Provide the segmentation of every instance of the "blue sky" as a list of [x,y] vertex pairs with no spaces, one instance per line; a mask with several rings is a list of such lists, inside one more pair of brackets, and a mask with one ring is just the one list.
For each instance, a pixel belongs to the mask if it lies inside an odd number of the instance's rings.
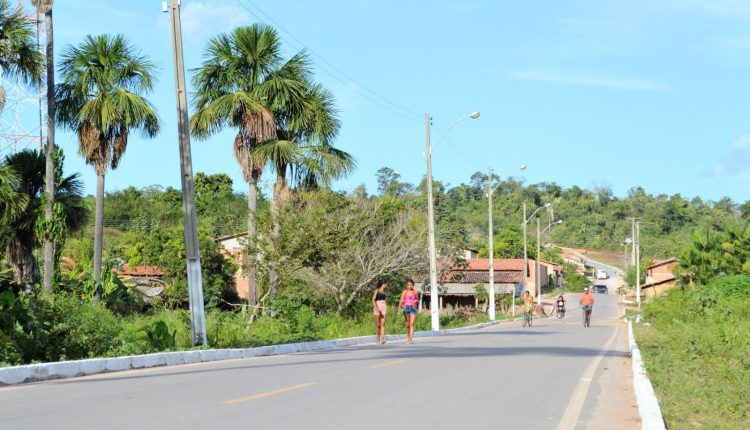
[[[473,0],[458,1],[332,0],[315,1],[183,0],[182,14],[187,68],[198,67],[205,42],[216,33],[259,21],[278,25],[288,55],[306,46],[311,51],[317,78],[335,93],[343,126],[337,144],[354,155],[360,166],[353,175],[335,184],[336,189],[350,190],[362,183],[375,192],[375,171],[384,165],[395,169],[406,181],[418,182],[425,174],[423,115],[428,110],[434,119],[433,137],[455,119],[479,109],[481,118],[459,124],[433,153],[434,177],[453,185],[466,182],[473,172],[492,166],[498,174],[520,176],[518,164],[529,165],[522,177],[529,183],[546,181],[589,188],[608,185],[619,197],[638,184],[650,192],[718,199],[726,195],[741,203],[750,198],[750,2],[742,0],[553,0],[525,1]],[[107,190],[156,184],[179,186],[174,85],[168,22],[159,0],[101,1],[68,0],[57,2],[55,11],[56,53],[90,33],[123,33],[160,67],[160,78],[152,99],[163,121],[162,133],[154,140],[132,138],[119,168],[107,175]],[[206,141],[193,141],[194,171],[230,173],[238,190],[246,190],[232,153],[232,132],[226,132]],[[77,157],[75,136],[59,132],[57,141],[67,152],[66,170],[82,172],[88,194],[95,188],[94,171]]]

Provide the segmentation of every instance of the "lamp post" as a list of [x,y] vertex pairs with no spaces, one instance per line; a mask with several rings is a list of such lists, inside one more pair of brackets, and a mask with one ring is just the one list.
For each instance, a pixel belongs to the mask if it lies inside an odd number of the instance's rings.
[[540,266],[541,250],[541,235],[545,232],[551,229],[552,226],[562,223],[562,219],[555,222],[550,222],[547,227],[540,231],[540,222],[538,217],[537,219],[537,255],[535,269],[535,288],[538,292],[537,299],[537,305],[541,307],[541,282],[540,278],[541,274]]
[[527,211],[525,201],[523,204],[523,217],[524,219],[522,225],[523,234],[524,256],[524,289],[528,288],[527,287],[528,277],[528,264],[527,241],[527,233],[526,228],[528,223],[540,209],[551,207],[551,203],[547,203],[544,205],[539,207],[533,211],[531,215],[527,219],[526,213]]
[[[487,195],[488,199],[488,221],[489,275],[490,294],[488,315],[490,319],[494,321],[496,318],[494,288],[494,240],[493,217],[493,208],[492,197],[499,184],[493,187],[492,185],[493,179],[493,172],[490,166],[488,174],[488,191]],[[515,287],[514,285],[512,292],[513,297],[512,304],[512,314],[515,314]],[[522,171],[526,170],[527,166],[523,163],[520,167],[521,172]]]
[[[430,138],[430,116],[427,112],[425,115],[425,130],[427,174],[428,214],[428,235],[429,249],[430,271],[430,305],[432,330],[435,331],[439,330],[439,305],[437,283],[437,261],[435,241],[434,205],[432,179],[431,154],[432,148]],[[434,146],[436,147],[453,127],[460,122],[467,119],[475,119],[480,116],[480,112],[474,112],[469,115],[460,118],[451,123],[450,125],[436,142]]]

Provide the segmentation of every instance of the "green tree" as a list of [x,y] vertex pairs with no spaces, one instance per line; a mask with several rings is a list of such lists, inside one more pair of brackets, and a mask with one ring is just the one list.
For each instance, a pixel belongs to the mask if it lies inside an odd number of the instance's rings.
[[[45,147],[46,170],[45,183],[45,189],[46,199],[44,211],[47,226],[53,225],[54,207],[55,168],[53,158],[55,143],[55,101],[54,96],[55,92],[54,73],[54,38],[52,12],[54,0],[32,0],[33,5],[37,8],[38,13],[45,16],[46,46],[45,52],[46,68],[47,112],[47,141]],[[51,292],[55,258],[55,252],[53,232],[48,229],[44,234],[44,273],[43,286],[46,293]]]
[[[27,18],[22,8],[17,6],[12,7],[8,0],[0,0],[0,72],[5,78],[18,79],[22,82],[35,86],[39,84],[44,71],[44,58],[37,48],[37,42],[33,22]],[[6,101],[5,88],[0,85],[0,113],[3,109]]]
[[28,197],[18,191],[19,187],[19,180],[12,169],[8,166],[0,165],[0,225],[3,225],[13,220],[24,210],[28,201]]
[[[193,102],[196,111],[190,120],[191,130],[197,137],[202,138],[212,135],[227,127],[236,128],[238,132],[234,140],[234,152],[248,186],[248,232],[249,246],[253,248],[256,234],[257,183],[265,167],[255,152],[261,144],[279,139],[276,114],[296,105],[308,95],[307,58],[303,53],[299,53],[284,61],[281,54],[281,43],[277,32],[271,27],[260,24],[245,27],[239,27],[228,33],[222,33],[212,38],[204,52],[204,60],[200,68],[193,70],[193,82],[196,92]],[[246,267],[251,291],[255,290],[256,276],[251,267]]]
[[88,163],[94,167],[97,177],[94,252],[94,279],[97,284],[101,281],[103,238],[103,218],[105,174],[109,168],[116,169],[127,147],[129,134],[137,130],[145,137],[153,137],[159,132],[159,121],[155,109],[145,96],[153,90],[155,66],[121,35],[88,35],[80,45],[67,47],[63,52],[59,71],[63,81],[56,88],[57,117],[60,123],[66,128],[77,133],[80,152]]
[[[42,206],[45,181],[45,156],[37,150],[26,150],[7,156],[3,161],[4,167],[11,169],[18,178],[16,192],[28,200],[23,210],[2,227],[2,236],[6,238],[5,249],[6,257],[14,269],[15,282],[20,285],[25,285],[27,289],[38,280],[38,266],[33,251],[40,246],[37,230],[38,215]],[[67,231],[72,232],[80,230],[87,221],[88,211],[81,196],[82,184],[77,174],[62,177],[61,161],[57,167],[56,181],[57,183],[55,200],[59,205],[61,218]]]

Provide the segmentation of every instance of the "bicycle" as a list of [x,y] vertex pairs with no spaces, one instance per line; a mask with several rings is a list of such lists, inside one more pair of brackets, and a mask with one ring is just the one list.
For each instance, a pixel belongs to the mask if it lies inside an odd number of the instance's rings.
[[525,327],[531,327],[532,325],[532,310],[530,309],[525,309],[522,316],[522,326]]
[[592,310],[592,306],[590,305],[585,305],[587,306],[583,306],[583,326],[586,327],[590,327],[590,323]]

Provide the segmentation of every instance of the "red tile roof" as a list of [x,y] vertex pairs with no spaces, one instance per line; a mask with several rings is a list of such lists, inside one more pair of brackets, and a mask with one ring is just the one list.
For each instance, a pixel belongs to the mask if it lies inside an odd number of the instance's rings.
[[664,260],[654,260],[652,265],[647,268],[647,270],[665,265],[672,264],[670,263],[675,263],[678,261],[676,257],[674,257]]
[[139,265],[132,269],[129,264],[124,264],[122,269],[112,269],[115,273],[122,276],[145,277],[161,277],[165,275],[165,272],[157,266],[143,265]]
[[[494,259],[494,269],[497,271],[518,271],[522,272],[524,269],[524,259]],[[457,265],[456,270],[481,271],[488,271],[489,267],[490,259],[483,258],[481,259],[471,259],[465,260],[466,264],[465,266]]]

